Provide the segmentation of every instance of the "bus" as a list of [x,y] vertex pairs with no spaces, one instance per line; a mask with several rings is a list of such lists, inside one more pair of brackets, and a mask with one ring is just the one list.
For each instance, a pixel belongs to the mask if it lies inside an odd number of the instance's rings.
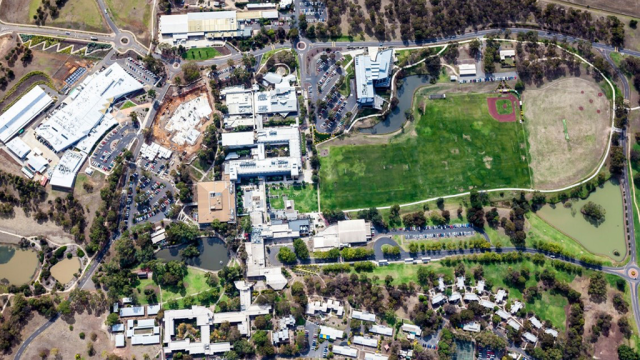
[[414,259],[412,258],[408,258],[404,260],[406,264],[407,263],[413,263]]
[[429,257],[422,257],[421,259],[423,263],[427,263],[431,261],[431,258]]

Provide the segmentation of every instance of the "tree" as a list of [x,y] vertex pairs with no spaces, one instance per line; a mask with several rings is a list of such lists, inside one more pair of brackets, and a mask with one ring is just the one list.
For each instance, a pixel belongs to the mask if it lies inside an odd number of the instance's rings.
[[309,251],[307,246],[303,240],[301,239],[295,239],[293,243],[295,253],[298,258],[302,260],[305,260],[309,258]]
[[601,272],[595,272],[593,276],[591,276],[588,290],[588,294],[592,297],[593,301],[597,302],[601,302],[606,300],[607,288],[607,282],[604,276]]
[[63,315],[67,315],[71,314],[72,310],[70,301],[69,300],[65,300],[59,303],[57,310],[58,312]]
[[474,40],[470,42],[469,47],[469,51],[471,56],[475,58],[480,52],[481,44],[479,40],[478,39],[474,39]]
[[629,23],[629,25],[632,29],[636,29],[637,27],[638,21],[634,19],[631,19]]
[[175,76],[173,80],[173,81],[176,86],[181,86],[182,82],[182,78],[181,80],[180,76]]
[[284,246],[280,248],[280,249],[277,256],[278,260],[285,264],[292,264],[296,262],[296,254],[287,247]]
[[605,221],[605,217],[606,211],[604,207],[589,200],[580,210],[583,215],[590,221],[599,224]]
[[427,285],[430,279],[432,279],[435,275],[435,274],[431,268],[424,266],[420,266],[417,273],[418,281],[421,285]]
[[149,91],[148,89],[147,95],[151,98],[155,98],[156,96],[156,91],[154,89],[150,89]]
[[525,85],[523,81],[522,83],[522,80],[518,79],[515,85],[514,89],[520,93],[525,89]]
[[619,360],[636,360],[640,359],[640,356],[636,353],[634,349],[624,344],[623,344],[618,347],[617,351]]
[[110,313],[107,317],[105,324],[110,327],[119,323],[121,322],[117,313]]
[[182,64],[182,69],[185,82],[188,84],[200,78],[200,70],[196,62],[190,61],[183,65]]

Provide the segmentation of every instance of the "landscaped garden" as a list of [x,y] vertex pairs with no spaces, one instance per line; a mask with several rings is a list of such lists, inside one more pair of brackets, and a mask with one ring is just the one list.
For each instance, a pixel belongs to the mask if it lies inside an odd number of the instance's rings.
[[285,209],[284,199],[285,197],[289,200],[293,200],[295,204],[295,209],[302,213],[314,212],[318,212],[318,202],[316,185],[304,183],[301,185],[291,185],[287,184],[281,185],[273,185],[269,186],[269,199],[272,209]]

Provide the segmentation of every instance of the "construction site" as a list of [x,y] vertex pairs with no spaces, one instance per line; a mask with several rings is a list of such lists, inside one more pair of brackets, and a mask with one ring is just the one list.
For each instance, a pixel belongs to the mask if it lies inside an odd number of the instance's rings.
[[195,155],[200,148],[205,130],[212,121],[213,101],[204,83],[198,83],[198,85],[177,91],[175,87],[170,90],[165,98],[163,103],[154,120],[152,133],[153,141],[181,156],[188,161]]

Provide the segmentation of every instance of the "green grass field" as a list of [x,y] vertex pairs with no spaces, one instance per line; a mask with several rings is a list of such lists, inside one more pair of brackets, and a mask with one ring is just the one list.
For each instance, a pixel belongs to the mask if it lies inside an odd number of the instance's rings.
[[498,114],[501,115],[509,114],[513,113],[513,109],[512,102],[506,99],[496,100],[496,106]]
[[129,100],[127,100],[122,106],[120,109],[123,110],[133,107],[137,106],[136,104]]
[[190,49],[183,54],[183,59],[190,60],[195,60],[197,61],[202,60],[206,60],[214,58],[220,55],[220,52],[213,48],[193,48],[195,49]]
[[269,186],[269,200],[272,208],[277,209],[284,209],[284,203],[283,196],[287,196],[288,200],[294,200],[295,204],[295,209],[302,213],[313,212],[318,212],[317,190],[315,186],[310,184],[305,184],[302,185],[304,186],[296,185],[289,186],[285,185],[281,188],[277,185],[273,185]]
[[[50,26],[66,28],[70,29],[103,32],[109,32],[108,28],[103,19],[102,14],[95,0],[69,0],[60,9],[59,15],[54,19],[49,17],[44,25]],[[42,0],[30,0],[29,5],[29,16],[28,21],[31,25],[33,21],[33,16],[37,14],[38,7],[42,4]]]
[[530,176],[522,129],[519,123],[499,123],[489,116],[486,99],[489,94],[448,94],[447,99],[434,101],[424,100],[427,94],[419,89],[413,103],[427,102],[426,111],[422,116],[416,111],[415,133],[410,132],[399,136],[390,143],[381,145],[340,146],[330,147],[328,156],[321,158],[320,178],[322,209],[349,209],[407,203],[424,199],[468,191],[472,188],[481,189],[504,187],[531,187]]
[[162,288],[162,302],[165,303],[170,300],[182,298],[191,295],[199,293],[199,292],[211,289],[211,287],[206,284],[205,271],[188,268],[188,273],[183,281],[185,288],[183,291],[171,291],[174,289]]

